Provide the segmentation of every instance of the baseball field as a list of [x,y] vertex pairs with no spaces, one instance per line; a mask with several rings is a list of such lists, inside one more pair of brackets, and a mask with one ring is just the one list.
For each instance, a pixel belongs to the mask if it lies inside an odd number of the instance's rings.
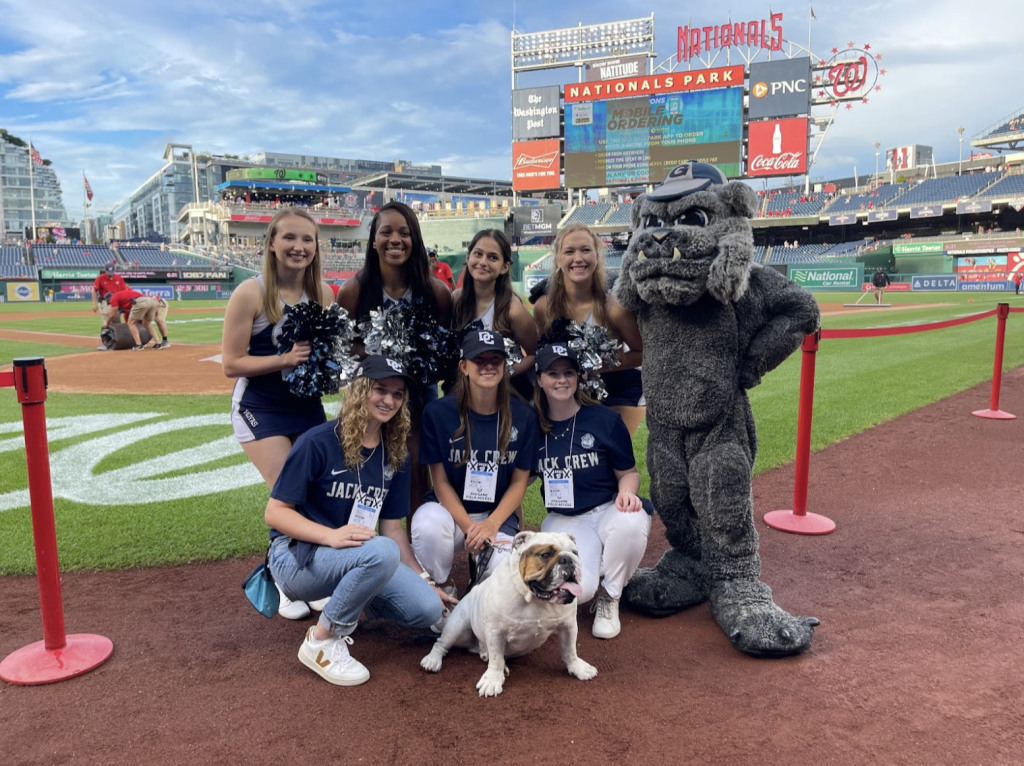
[[[0,686],[0,752],[16,753],[12,763],[273,762],[332,756],[367,763],[526,763],[553,756],[570,763],[761,763],[799,752],[791,762],[878,763],[1011,763],[1024,754],[1019,733],[1020,663],[1011,647],[1024,623],[1019,591],[1021,425],[971,419],[969,411],[988,407],[996,327],[994,317],[932,332],[889,337],[824,340],[817,355],[810,510],[832,516],[840,526],[829,538],[802,538],[767,530],[759,519],[767,511],[790,506],[799,393],[799,351],[750,392],[760,438],[754,494],[766,577],[783,607],[824,620],[809,653],[783,661],[753,661],[732,649],[703,606],[661,621],[628,614],[621,637],[606,643],[589,637],[590,617],[581,610],[580,655],[600,668],[596,680],[583,684],[563,674],[553,644],[513,664],[505,693],[495,701],[479,701],[472,686],[483,667],[475,657],[453,654],[440,676],[426,676],[415,663],[426,650],[400,630],[372,620],[352,651],[376,675],[359,690],[329,688],[293,660],[303,627],[259,617],[245,601],[238,584],[266,548],[265,487],[232,438],[228,417],[231,382],[222,376],[218,357],[225,302],[173,303],[168,320],[171,349],[136,353],[99,351],[97,316],[72,304],[0,304],[0,364],[21,356],[45,356],[49,379],[47,411],[57,533],[70,632],[105,632],[116,644],[109,663],[80,679],[37,689]],[[13,389],[0,389],[0,593],[9,607],[0,619],[0,657],[40,637],[21,416]],[[888,293],[891,309],[843,308],[860,294],[819,293],[826,329],[898,327],[960,318],[1024,300],[1007,294]],[[1007,320],[1003,408],[1024,417],[1024,313]],[[539,743],[566,749],[542,754],[514,750],[533,726]],[[535,485],[527,495],[526,524],[537,527],[543,513]],[[633,442],[646,490],[646,430],[642,425]],[[655,562],[666,544],[657,523],[645,563]]]

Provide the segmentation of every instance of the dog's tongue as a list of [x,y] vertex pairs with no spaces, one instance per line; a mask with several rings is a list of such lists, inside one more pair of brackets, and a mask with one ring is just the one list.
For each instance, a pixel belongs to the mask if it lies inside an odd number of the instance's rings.
[[580,598],[582,594],[582,589],[579,583],[566,581],[562,584],[561,589],[569,592],[577,598]]

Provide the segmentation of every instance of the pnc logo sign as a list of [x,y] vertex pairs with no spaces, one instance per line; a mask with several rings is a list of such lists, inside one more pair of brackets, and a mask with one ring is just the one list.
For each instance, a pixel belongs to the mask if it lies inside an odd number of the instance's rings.
[[756,98],[763,98],[767,96],[775,96],[789,94],[807,93],[808,83],[807,79],[795,79],[786,81],[777,81],[769,83],[762,82],[758,82],[753,85],[751,89],[751,94]]

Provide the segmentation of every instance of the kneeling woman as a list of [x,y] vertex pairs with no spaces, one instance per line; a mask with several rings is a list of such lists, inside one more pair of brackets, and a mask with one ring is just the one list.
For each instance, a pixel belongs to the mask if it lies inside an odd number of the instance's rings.
[[[548,344],[538,348],[536,368],[538,374],[534,402],[542,433],[538,446],[537,472],[543,479],[543,496],[548,514],[542,523],[542,531],[571,533],[576,539],[582,566],[582,604],[597,596],[593,635],[599,638],[614,638],[620,631],[618,608],[622,590],[640,563],[646,548],[654,507],[637,496],[640,482],[629,433],[619,413],[593,402],[578,388],[580,367],[574,353],[561,344]],[[597,592],[603,572],[603,589]]]
[[535,458],[538,431],[535,413],[528,405],[511,395],[503,335],[495,331],[469,330],[465,336],[454,393],[426,406],[421,427],[420,460],[429,466],[433,488],[412,518],[412,546],[417,558],[435,581],[454,591],[449,579],[455,552],[464,548],[471,554],[480,554],[488,541],[494,548],[489,561],[476,578],[483,581],[511,550],[511,541],[520,528],[515,512],[523,500]]
[[[272,490],[264,517],[271,527],[270,570],[283,593],[291,599],[308,601],[330,597],[316,625],[309,628],[298,655],[301,662],[334,685],[358,685],[369,679],[369,671],[348,653],[359,616],[364,609],[410,627],[426,628],[440,619],[443,607],[455,604],[452,596],[433,588],[413,555],[402,522],[409,507],[410,477],[406,440],[410,426],[407,393],[412,382],[397,361],[373,355],[364,360],[359,375],[346,394],[336,420],[311,429],[297,439]],[[381,536],[374,532],[379,518]]]

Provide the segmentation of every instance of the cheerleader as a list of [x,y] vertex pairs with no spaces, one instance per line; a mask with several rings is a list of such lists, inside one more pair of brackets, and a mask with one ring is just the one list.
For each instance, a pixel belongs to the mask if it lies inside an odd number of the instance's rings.
[[539,347],[536,360],[537,379],[534,402],[540,429],[536,472],[543,480],[542,494],[548,514],[542,523],[542,531],[571,533],[577,542],[583,576],[580,603],[585,603],[597,595],[592,633],[596,638],[611,639],[620,633],[619,602],[623,589],[643,558],[651,525],[652,505],[637,496],[640,480],[629,434],[620,416],[610,408],[592,402],[579,388],[580,368],[574,352],[556,342]]

